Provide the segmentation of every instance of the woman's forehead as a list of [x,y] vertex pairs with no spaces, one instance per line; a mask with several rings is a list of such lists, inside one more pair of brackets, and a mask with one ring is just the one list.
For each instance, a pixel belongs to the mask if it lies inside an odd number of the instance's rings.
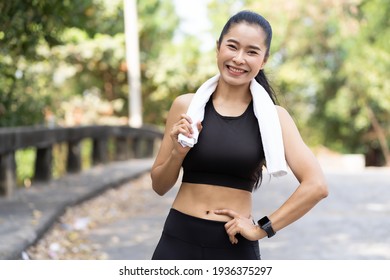
[[264,44],[266,38],[266,34],[261,26],[255,24],[251,24],[244,22],[240,22],[242,23],[237,23],[231,26],[228,32],[224,35],[223,40],[227,40],[232,39],[238,41],[252,42],[252,44]]

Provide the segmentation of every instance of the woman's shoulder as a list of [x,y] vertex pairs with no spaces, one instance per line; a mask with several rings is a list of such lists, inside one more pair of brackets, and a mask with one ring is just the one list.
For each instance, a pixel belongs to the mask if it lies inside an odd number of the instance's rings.
[[275,105],[277,112],[279,116],[279,118],[291,117],[290,116],[290,115],[288,111],[283,107],[279,105]]
[[286,109],[283,107],[279,105],[275,105],[276,109],[278,113],[279,114],[284,113],[288,113]]
[[194,95],[194,93],[188,93],[180,95],[175,98],[174,102],[183,103],[190,103]]
[[183,94],[176,97],[173,102],[172,107],[172,108],[179,109],[184,109],[186,110],[189,106],[194,95],[194,93],[186,93],[188,94]]
[[283,124],[290,124],[290,125],[294,123],[294,121],[292,117],[288,111],[283,107],[279,105],[275,105],[278,115],[279,119],[282,125]]
[[176,97],[173,101],[171,105],[171,107],[169,111],[169,115],[174,117],[175,118],[176,118],[182,114],[186,113],[191,102],[192,98],[194,94],[188,93],[187,94],[183,94]]

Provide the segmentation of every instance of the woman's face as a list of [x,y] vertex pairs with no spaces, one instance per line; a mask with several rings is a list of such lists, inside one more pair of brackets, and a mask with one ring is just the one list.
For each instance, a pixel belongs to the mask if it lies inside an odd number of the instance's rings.
[[242,22],[232,26],[227,34],[223,38],[217,51],[217,64],[222,77],[226,82],[232,85],[240,85],[248,83],[253,79],[264,66],[266,62],[266,57],[265,57],[267,50],[265,43],[266,35],[261,27],[259,26]]

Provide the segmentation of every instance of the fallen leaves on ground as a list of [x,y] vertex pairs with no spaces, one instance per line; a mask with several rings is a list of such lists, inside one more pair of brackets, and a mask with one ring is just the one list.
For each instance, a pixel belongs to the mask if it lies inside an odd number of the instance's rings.
[[48,259],[61,260],[98,260],[107,259],[108,257],[102,250],[101,246],[88,239],[88,233],[101,225],[108,224],[121,219],[126,219],[136,215],[142,211],[144,211],[143,204],[147,196],[146,188],[150,190],[150,178],[148,173],[117,188],[110,189],[102,194],[79,205],[67,209],[65,213],[59,219],[57,223],[33,246],[32,246],[23,254],[25,259],[50,260]]

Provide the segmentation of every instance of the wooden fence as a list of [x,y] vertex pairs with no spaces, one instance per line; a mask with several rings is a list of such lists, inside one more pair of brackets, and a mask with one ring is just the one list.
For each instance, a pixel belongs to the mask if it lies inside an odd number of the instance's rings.
[[134,128],[126,126],[85,126],[81,127],[57,128],[33,127],[7,128],[0,128],[0,196],[10,196],[17,185],[16,178],[16,169],[15,152],[27,148],[35,148],[36,152],[33,181],[48,181],[52,179],[53,146],[57,144],[64,143],[68,145],[67,154],[66,171],[70,173],[80,172],[82,168],[81,145],[81,141],[88,139],[92,140],[92,146],[91,161],[93,165],[108,163],[110,161],[108,144],[110,139],[114,144],[114,153],[113,160],[127,160],[133,158],[140,158],[153,156],[155,150],[156,142],[162,138],[162,132],[155,128],[151,127]]

